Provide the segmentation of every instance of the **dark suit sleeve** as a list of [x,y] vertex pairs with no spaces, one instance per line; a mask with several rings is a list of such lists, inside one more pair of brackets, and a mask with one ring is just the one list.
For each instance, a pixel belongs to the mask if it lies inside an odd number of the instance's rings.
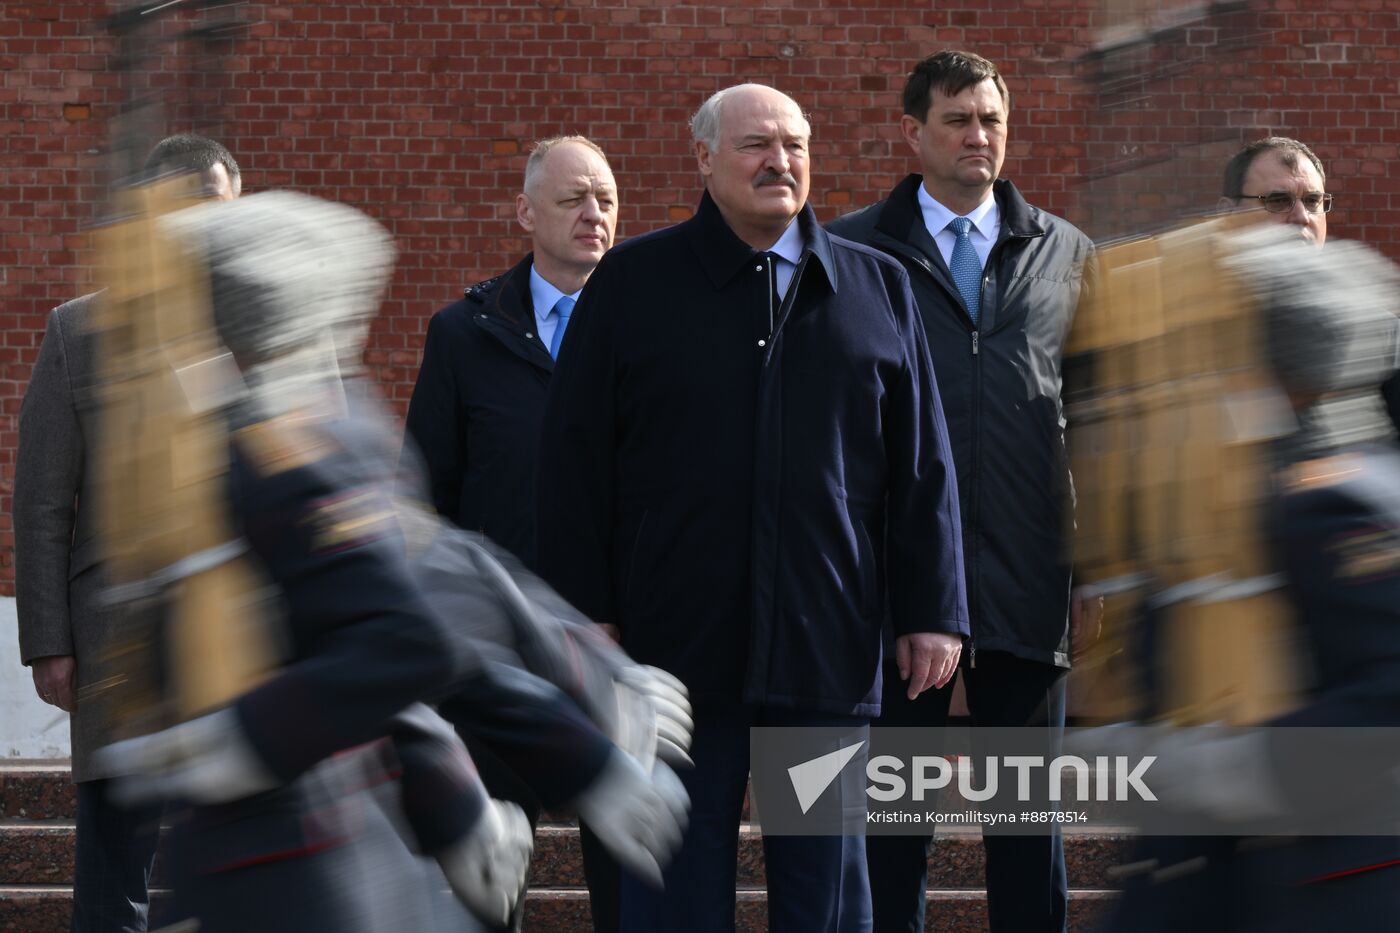
[[331,754],[395,731],[396,715],[417,701],[443,702],[443,713],[465,732],[474,732],[504,747],[521,762],[535,762],[536,773],[527,776],[543,801],[568,800],[597,776],[613,746],[569,697],[552,685],[524,671],[485,660],[473,628],[435,603],[438,597],[411,568],[391,487],[370,477],[359,480],[345,452],[333,452],[313,463],[273,473],[256,470],[245,455],[235,455],[231,485],[244,536],[282,595],[293,643],[294,663],[237,700],[238,717],[259,757],[280,779],[289,780]]
[[59,310],[51,314],[21,410],[13,496],[17,606],[21,659],[25,665],[40,657],[74,654],[74,645],[68,603],[70,556],[84,457],[82,437],[74,401],[64,329]]
[[459,394],[454,359],[464,356],[444,312],[434,315],[429,324],[421,367],[412,393],[406,420],[406,441],[415,445],[420,453],[428,478],[430,500],[436,512],[454,523],[459,520],[461,490],[466,470],[469,438],[464,416],[458,409]]
[[1386,514],[1362,497],[1331,489],[1318,489],[1284,496],[1271,512],[1282,567],[1305,625],[1304,635],[1315,654],[1326,656],[1307,702],[1277,722],[1284,725],[1329,727],[1355,725],[1400,727],[1400,575],[1400,530],[1393,515]]
[[887,514],[888,572],[891,616],[896,636],[928,631],[968,636],[969,630],[956,476],[944,416],[926,340],[906,274],[899,269],[897,280],[890,283],[890,298],[906,351],[905,371],[890,393],[884,434],[890,473]]
[[611,568],[614,504],[614,451],[616,440],[616,373],[615,320],[626,293],[617,263],[605,257],[585,288],[571,319],[551,381],[539,445],[537,484],[537,563],[540,576],[596,623],[616,624]]
[[385,733],[391,718],[415,701],[440,699],[474,665],[467,644],[451,637],[414,584],[388,489],[374,483],[358,484],[335,481],[334,471],[317,464],[276,473],[258,472],[238,455],[231,470],[235,506],[247,541],[283,597],[297,661],[272,679],[244,695],[237,703],[238,715],[258,755],[279,778],[290,779],[336,751],[376,739]]

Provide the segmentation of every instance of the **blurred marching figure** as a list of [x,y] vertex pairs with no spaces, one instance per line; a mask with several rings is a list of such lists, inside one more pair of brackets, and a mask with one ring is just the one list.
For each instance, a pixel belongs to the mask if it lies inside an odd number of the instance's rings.
[[522,887],[531,845],[529,826],[517,806],[487,799],[460,739],[425,703],[438,703],[454,725],[514,764],[547,807],[571,806],[594,824],[603,843],[633,872],[655,878],[681,836],[687,799],[668,763],[685,763],[691,725],[684,689],[661,672],[635,665],[582,617],[501,551],[436,519],[419,494],[417,477],[400,473],[397,429],[379,408],[357,365],[393,259],[388,233],[354,209],[288,192],[268,192],[225,205],[202,205],[160,217],[160,233],[207,266],[214,326],[227,353],[206,365],[202,392],[219,397],[230,435],[227,497],[239,543],[272,592],[286,664],[221,708],[103,750],[102,763],[130,798],[165,797],[186,804],[172,842],[178,913],[199,918],[201,931],[460,929],[463,920],[393,832],[390,820],[362,791],[374,761],[391,761],[411,846],[435,857],[455,893],[485,922],[499,925],[510,913]]
[[[1395,266],[1361,244],[1333,241],[1322,251],[1273,224],[1228,236],[1219,266],[1257,306],[1261,354],[1295,423],[1271,444],[1269,493],[1259,512],[1295,627],[1299,676],[1287,711],[1264,720],[1267,727],[1392,727],[1400,725],[1400,451],[1377,387],[1396,371],[1399,274]],[[1379,930],[1400,928],[1400,836],[1246,837],[1257,821],[1358,806],[1353,800],[1384,800],[1390,813],[1400,792],[1392,775],[1400,753],[1380,746],[1364,750],[1386,765],[1326,801],[1293,766],[1278,767],[1289,729],[1261,728],[1212,741],[1174,739],[1132,752],[1160,755],[1154,773],[1194,807],[1193,816],[1208,818],[1222,830],[1218,837],[1147,837],[1106,931],[1179,931]],[[1217,632],[1219,650],[1228,650],[1228,632]],[[1392,829],[1375,809],[1376,831]]]

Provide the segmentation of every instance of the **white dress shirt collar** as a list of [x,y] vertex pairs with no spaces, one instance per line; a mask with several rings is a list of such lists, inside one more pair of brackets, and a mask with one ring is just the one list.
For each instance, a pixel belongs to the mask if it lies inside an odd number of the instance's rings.
[[938,246],[945,264],[951,262],[951,253],[957,237],[946,226],[958,216],[966,216],[974,225],[969,237],[984,267],[999,234],[1000,224],[999,210],[995,197],[989,197],[971,212],[965,215],[956,214],[932,197],[921,183],[917,195],[925,225]]
[[783,261],[777,262],[775,272],[779,296],[786,296],[787,291],[806,246],[805,240],[796,217],[794,218],[777,241],[769,250]]

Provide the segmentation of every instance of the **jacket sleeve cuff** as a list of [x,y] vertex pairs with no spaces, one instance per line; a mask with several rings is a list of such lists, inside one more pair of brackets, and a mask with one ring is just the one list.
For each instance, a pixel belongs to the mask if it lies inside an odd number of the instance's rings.
[[52,630],[34,633],[21,633],[20,642],[21,663],[26,666],[31,666],[33,662],[46,657],[60,657],[71,656],[75,654],[71,632],[67,631]]
[[901,624],[900,620],[895,620],[894,629],[897,637],[911,634],[932,633],[955,635],[966,639],[970,637],[970,629],[966,619],[910,619]]

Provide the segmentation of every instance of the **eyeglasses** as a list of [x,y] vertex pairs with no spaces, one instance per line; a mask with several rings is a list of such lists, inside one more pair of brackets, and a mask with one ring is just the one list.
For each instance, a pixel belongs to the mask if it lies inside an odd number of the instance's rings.
[[1333,194],[1309,193],[1296,197],[1286,192],[1271,192],[1264,195],[1240,195],[1238,200],[1256,200],[1268,212],[1278,214],[1290,213],[1295,203],[1301,201],[1307,214],[1329,213],[1333,205]]

